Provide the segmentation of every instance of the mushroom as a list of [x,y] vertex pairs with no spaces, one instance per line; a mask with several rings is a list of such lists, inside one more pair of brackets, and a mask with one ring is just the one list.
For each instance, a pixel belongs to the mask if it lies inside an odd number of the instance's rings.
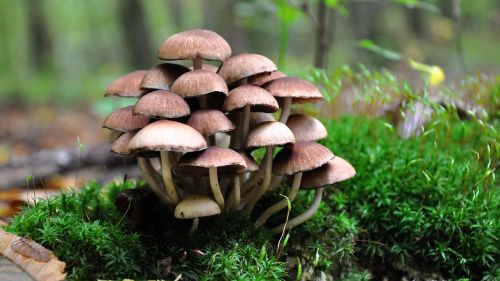
[[189,152],[198,151],[206,148],[207,144],[202,135],[191,127],[187,125],[178,122],[167,120],[160,120],[150,124],[139,131],[132,139],[129,144],[129,147],[133,152],[150,150],[151,151],[160,151],[161,165],[162,175],[166,190],[169,197],[173,204],[177,204],[180,199],[172,179],[170,152]]
[[247,168],[246,163],[242,156],[232,149],[226,148],[222,148],[214,146],[210,146],[205,150],[201,152],[193,152],[183,155],[180,159],[178,164],[179,168],[189,173],[198,175],[202,174],[206,174],[208,169],[210,185],[212,192],[217,203],[222,210],[224,207],[225,201],[219,185],[218,176],[218,170],[222,173],[230,172],[231,173],[240,173]]
[[248,85],[242,85],[230,91],[224,102],[223,109],[226,112],[230,112],[238,110],[242,110],[243,114],[241,122],[240,136],[235,136],[241,140],[236,140],[235,148],[239,148],[239,143],[243,143],[248,133],[249,127],[250,111],[266,112],[268,113],[277,111],[279,108],[278,104],[274,97],[267,91],[259,87]]
[[294,134],[297,142],[306,141],[317,141],[326,138],[328,134],[327,130],[323,124],[317,119],[313,117],[308,116],[304,114],[293,114],[289,116],[286,124]]
[[250,214],[256,203],[265,193],[268,190],[271,179],[272,161],[274,147],[296,142],[293,134],[287,126],[282,123],[274,121],[265,122],[258,125],[250,132],[247,138],[246,145],[247,148],[251,148],[266,147],[265,157],[262,164],[264,171],[264,180],[262,184],[254,194],[250,198],[250,200],[245,207],[245,213]]
[[[224,114],[224,113],[218,110],[208,109],[196,111],[191,115],[186,124],[192,127],[198,131],[204,136],[205,136],[210,145],[215,145],[215,133],[225,133],[235,129],[234,125]],[[208,138],[212,138],[209,142]]]
[[180,32],[169,37],[163,42],[158,51],[158,58],[165,60],[192,60],[194,69],[202,69],[202,60],[213,60],[222,61],[231,55],[231,48],[224,38],[212,31],[201,29],[193,29],[188,31]]
[[283,228],[290,229],[299,225],[311,218],[317,210],[319,208],[322,197],[323,188],[324,186],[344,181],[355,176],[356,173],[352,165],[340,157],[337,156],[324,165],[319,168],[304,173],[302,178],[301,189],[315,189],[315,195],[313,203],[310,208],[298,216],[288,221],[285,227],[285,223],[271,229],[272,233],[279,233],[283,231]]
[[219,93],[227,96],[228,90],[227,86],[222,78],[217,74],[213,72],[206,70],[193,70],[182,75],[173,83],[171,87],[171,91],[175,93],[184,98],[197,97],[199,98],[200,108],[206,108],[207,106],[206,95],[214,93]]
[[[234,186],[230,193],[228,201],[226,205],[226,211],[232,210],[236,210],[240,203],[241,195],[241,175],[234,175],[233,182]],[[238,152],[245,162],[248,169],[240,172],[244,173],[258,171],[259,167],[255,161],[252,156],[242,151],[238,151]]]
[[[157,175],[150,163],[147,159],[147,155],[142,155],[138,152],[137,157],[138,164],[144,176],[144,179],[148,185],[151,189],[163,203],[171,204],[169,199],[166,195],[161,186],[156,178]],[[118,154],[125,156],[129,156],[133,154],[129,147],[130,140],[135,136],[135,132],[127,132],[118,137],[114,142],[111,149],[112,152]]]
[[136,70],[120,77],[112,82],[107,88],[104,95],[106,97],[110,96],[131,97],[139,97],[143,95],[149,91],[141,89],[140,84],[147,72],[146,70]]
[[257,74],[266,73],[272,72],[277,70],[276,65],[268,58],[258,54],[244,53],[227,58],[219,69],[218,74],[225,80],[228,85],[230,85],[238,81]]
[[181,75],[191,70],[181,65],[174,64],[168,63],[163,63],[157,65],[149,70],[144,76],[140,84],[141,89],[159,90],[169,90],[172,83]]
[[149,124],[149,117],[145,116],[139,116],[133,115],[133,106],[128,106],[119,109],[110,114],[103,122],[102,128],[107,128],[111,130],[122,132],[127,132],[137,130],[142,128]]
[[[294,175],[291,190],[287,198],[292,203],[298,192],[301,182],[303,172],[318,168],[334,158],[334,154],[324,146],[320,144],[312,142],[297,142],[294,144],[288,145],[275,156],[273,164],[273,173],[280,175]],[[282,199],[277,203],[266,209],[256,221],[255,226],[257,228],[264,224],[271,216],[282,209],[286,208],[288,204],[287,199]]]
[[292,101],[294,103],[315,102],[323,100],[323,97],[320,91],[310,82],[299,78],[291,77],[282,77],[266,83],[262,87],[267,90],[276,98],[282,98],[282,110],[279,121],[286,124],[289,115],[290,115]]
[[208,196],[204,195],[190,195],[182,200],[176,207],[174,213],[174,217],[181,219],[193,219],[192,228],[191,226],[189,234],[193,235],[197,229],[200,217],[205,217],[220,214],[221,210],[218,204],[212,199]]
[[[217,72],[219,67],[215,66],[215,65],[203,63],[201,69],[209,71],[216,73]],[[194,70],[192,65],[191,67],[189,67],[190,70]]]
[[190,110],[189,106],[184,99],[173,93],[166,90],[155,90],[145,95],[138,100],[135,105],[133,111],[133,115],[143,115],[152,117],[175,118],[186,116],[190,114]]

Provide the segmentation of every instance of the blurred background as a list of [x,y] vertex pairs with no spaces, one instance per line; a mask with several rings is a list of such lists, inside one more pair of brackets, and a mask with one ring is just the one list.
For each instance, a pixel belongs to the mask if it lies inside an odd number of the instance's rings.
[[[211,29],[219,33],[231,44],[234,54],[245,52],[260,53],[272,59],[287,74],[305,77],[314,69],[332,70],[343,64],[354,65],[363,64],[373,68],[384,67],[409,80],[415,71],[408,67],[408,59],[442,67],[446,73],[446,84],[477,73],[496,75],[500,69],[500,0],[467,1],[453,0],[256,0],[67,0],[0,0],[0,164],[2,168],[0,189],[30,185],[63,186],[74,185],[76,181],[97,177],[94,171],[79,170],[63,177],[57,175],[71,170],[74,165],[91,166],[98,157],[106,143],[107,132],[100,128],[102,119],[115,108],[135,101],[124,99],[106,99],[102,98],[105,87],[114,79],[135,69],[147,69],[157,64],[156,51],[162,41],[174,33],[193,28]],[[47,162],[54,162],[55,168],[42,164]]]

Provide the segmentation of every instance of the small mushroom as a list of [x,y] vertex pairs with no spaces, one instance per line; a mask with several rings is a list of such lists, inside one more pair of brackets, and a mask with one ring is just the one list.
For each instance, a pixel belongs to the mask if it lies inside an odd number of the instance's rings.
[[128,107],[121,108],[115,111],[108,116],[103,122],[102,128],[107,128],[115,131],[124,132],[134,131],[145,127],[149,122],[149,117],[145,116],[139,116],[133,115],[133,106],[126,106]]
[[222,148],[214,146],[210,146],[205,150],[201,152],[197,152],[187,153],[180,158],[178,165],[181,170],[191,174],[202,175],[206,174],[208,172],[209,176],[210,186],[215,199],[220,208],[223,209],[225,201],[220,188],[218,178],[218,171],[221,173],[240,173],[247,168],[246,163],[242,156],[232,149],[226,148]]
[[208,138],[212,138],[209,144],[211,145],[215,145],[215,133],[225,133],[231,131],[235,129],[235,125],[224,115],[224,113],[218,110],[208,109],[204,110],[200,110],[193,112],[189,118],[186,124],[192,127],[201,133],[208,140]]
[[282,98],[282,110],[279,121],[286,124],[289,115],[290,115],[292,101],[294,103],[315,102],[323,100],[323,97],[320,91],[310,82],[299,78],[291,77],[283,77],[271,81],[263,85],[262,87],[267,90],[276,98]]
[[240,136],[240,141],[236,141],[237,149],[239,143],[244,143],[248,133],[250,116],[251,111],[265,112],[269,113],[272,112],[276,112],[279,108],[278,104],[274,97],[267,91],[259,87],[248,85],[242,85],[230,91],[224,102],[223,109],[226,112],[230,112],[239,110],[243,111],[243,115],[241,120],[241,124],[239,130]]
[[354,167],[345,160],[337,156],[324,165],[316,169],[304,173],[302,178],[301,189],[315,189],[315,195],[313,203],[310,208],[303,213],[288,221],[288,223],[280,225],[271,229],[272,233],[279,233],[283,231],[283,228],[290,229],[299,225],[311,218],[319,207],[321,202],[323,189],[324,186],[334,184],[348,179],[354,177],[356,173]]
[[317,119],[313,117],[308,116],[304,114],[293,114],[289,116],[286,124],[294,134],[297,142],[308,141],[317,141],[326,138],[328,134],[327,130],[323,124]]
[[147,72],[146,70],[136,70],[120,77],[112,82],[105,91],[105,97],[111,96],[130,97],[139,97],[143,95],[149,91],[147,90],[141,89],[140,84]]
[[225,39],[213,31],[201,29],[193,29],[188,31],[180,32],[169,37],[163,42],[158,51],[158,58],[165,60],[192,60],[194,69],[202,69],[202,60],[213,60],[222,61],[231,55],[231,48]]
[[147,151],[160,151],[161,165],[163,179],[167,193],[173,204],[177,204],[180,199],[172,179],[171,164],[171,159],[170,152],[189,152],[198,151],[206,148],[207,144],[202,135],[191,127],[187,125],[178,122],[167,120],[160,120],[150,124],[139,131],[132,139],[129,144],[129,148],[134,152]]
[[142,115],[159,118],[179,118],[190,114],[190,110],[189,106],[184,99],[173,93],[165,90],[155,90],[141,97],[136,103],[133,110],[133,115]]
[[200,104],[200,108],[206,108],[207,106],[206,95],[211,94],[217,93],[227,95],[228,91],[226,84],[222,78],[217,74],[213,72],[206,70],[193,70],[182,75],[173,83],[171,87],[171,91],[177,94],[183,98],[198,97]]
[[287,77],[287,75],[280,71],[275,71],[273,72],[267,72],[254,75],[247,78],[247,84],[257,86],[261,86],[268,82],[279,78],[286,77]]
[[221,213],[221,210],[218,204],[212,199],[208,196],[204,195],[190,195],[179,202],[175,209],[174,214],[175,217],[181,219],[193,219],[193,223],[189,233],[193,235],[197,229],[200,217],[204,217],[216,215]]
[[[295,199],[300,187],[303,172],[318,168],[334,158],[334,154],[324,146],[320,144],[312,142],[298,142],[292,145],[288,145],[275,156],[273,166],[273,172],[278,175],[294,175],[291,190],[287,198],[291,203]],[[257,220],[254,226],[257,228],[266,223],[267,220],[274,214],[287,207],[288,203],[286,199],[283,199],[265,210]]]
[[266,73],[272,72],[277,70],[276,65],[268,58],[264,56],[257,54],[243,53],[227,58],[219,69],[218,74],[225,80],[228,85],[230,85],[238,81],[257,74]]
[[252,196],[245,207],[245,213],[250,214],[256,203],[265,193],[268,189],[271,181],[272,161],[274,147],[296,142],[293,134],[287,126],[282,123],[274,121],[261,123],[257,126],[249,133],[246,144],[246,148],[250,148],[266,147],[266,152],[263,164],[264,172],[264,180],[262,184]]

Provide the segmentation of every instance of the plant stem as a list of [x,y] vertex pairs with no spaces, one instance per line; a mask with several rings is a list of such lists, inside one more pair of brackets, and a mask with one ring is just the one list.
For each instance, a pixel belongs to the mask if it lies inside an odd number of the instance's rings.
[[210,167],[209,170],[209,177],[211,189],[215,199],[221,210],[224,208],[224,198],[221,192],[218,180],[217,172],[217,168],[215,167]]
[[245,208],[245,212],[246,214],[250,214],[255,206],[255,205],[260,198],[264,195],[270,185],[272,168],[272,158],[273,154],[274,146],[270,146],[266,147],[266,153],[264,161],[264,179],[262,184],[251,199]]
[[173,204],[176,205],[180,200],[179,196],[177,193],[174,182],[173,182],[171,169],[170,162],[170,152],[166,151],[161,151],[160,153],[161,163],[161,167],[163,180],[165,185],[166,191]]
[[310,208],[303,213],[296,217],[290,220],[289,221],[286,225],[282,224],[278,226],[271,229],[271,232],[277,234],[282,232],[284,227],[286,231],[301,224],[311,218],[318,209],[320,205],[322,197],[323,188],[318,188],[315,192],[315,197],[313,203]]
[[191,236],[193,236],[196,231],[198,227],[199,222],[199,218],[194,218],[193,221],[192,225],[190,229],[189,234]]
[[192,60],[193,64],[193,70],[202,69],[202,59],[200,58],[196,58]]
[[284,124],[286,124],[287,121],[290,114],[291,108],[292,98],[290,97],[286,97],[284,98],[283,99],[283,105],[279,121]]
[[290,204],[295,199],[299,189],[302,177],[302,172],[301,172],[294,175],[293,183],[291,189],[291,190],[288,196],[288,199],[283,199],[281,200],[277,203],[271,206],[262,213],[260,217],[256,220],[254,227],[257,228],[265,224],[270,217],[288,206],[288,200],[290,201]]
[[171,204],[172,204],[171,200],[168,197],[163,190],[160,183],[156,181],[155,176],[154,178],[154,173],[156,173],[150,163],[146,158],[142,157],[137,157],[139,167],[141,170],[145,180],[147,184],[160,200],[162,203]]

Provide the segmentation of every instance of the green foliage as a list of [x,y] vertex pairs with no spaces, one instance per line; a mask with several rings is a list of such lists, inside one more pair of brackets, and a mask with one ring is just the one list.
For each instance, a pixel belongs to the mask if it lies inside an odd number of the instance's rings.
[[496,182],[498,161],[500,153],[499,134],[495,129],[500,124],[490,125],[474,121],[462,122],[442,113],[426,130],[420,137],[402,140],[388,124],[377,119],[349,118],[327,123],[330,135],[325,142],[335,153],[351,162],[357,170],[357,175],[341,193],[329,197],[332,205],[344,206],[350,216],[356,218],[360,228],[366,230],[359,233],[359,245],[362,255],[378,258],[390,264],[396,262],[413,265],[426,266],[454,277],[469,276],[476,278],[494,268],[500,257],[500,220],[500,191]]

